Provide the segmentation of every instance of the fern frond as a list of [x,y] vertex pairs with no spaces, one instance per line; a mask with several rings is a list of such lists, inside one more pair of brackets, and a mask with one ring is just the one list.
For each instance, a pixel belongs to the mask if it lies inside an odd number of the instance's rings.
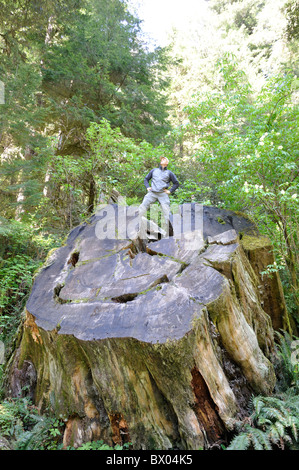
[[38,450],[42,448],[44,443],[47,439],[49,435],[49,429],[52,425],[52,419],[44,417],[38,416],[36,420],[36,423],[33,428],[29,431],[23,432],[18,438],[15,446],[16,450]]
[[250,444],[250,439],[249,434],[245,433],[242,433],[234,437],[230,444],[227,448],[227,450],[246,450],[249,448]]
[[298,338],[294,336],[289,335],[288,333],[284,331],[283,334],[276,332],[276,336],[277,336],[279,340],[278,349],[278,355],[282,363],[284,371],[284,378],[288,384],[288,386],[295,386],[298,393],[299,383],[298,366],[293,362],[291,358],[292,354],[292,340],[298,340]]
[[234,438],[229,449],[236,450],[245,450],[249,448],[256,450],[271,450],[271,446],[275,445],[284,450],[286,444],[290,448],[295,448],[299,435],[299,398],[295,391],[289,391],[279,396],[269,397],[257,396],[252,399],[252,406],[253,410],[250,419],[250,426],[243,421],[239,427],[240,434]]
[[251,430],[250,437],[254,450],[271,450],[271,445],[268,438],[267,434],[263,431],[257,428],[252,428]]
[[254,417],[257,418],[258,418],[264,406],[263,397],[258,396],[254,398],[253,397],[252,403],[254,410]]
[[297,429],[298,431],[299,425],[298,420],[294,420],[294,422],[292,423],[290,427],[292,432],[293,438],[294,436],[295,441],[298,441],[298,434]]

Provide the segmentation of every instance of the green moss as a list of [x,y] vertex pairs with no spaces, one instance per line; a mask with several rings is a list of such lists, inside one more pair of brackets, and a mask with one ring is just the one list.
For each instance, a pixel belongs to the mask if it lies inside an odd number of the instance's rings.
[[56,248],[51,249],[48,253],[45,260],[44,264],[47,264],[47,262],[54,252],[60,248],[54,247]]
[[244,249],[249,251],[257,249],[271,246],[271,242],[269,238],[264,236],[258,236],[244,235],[241,239],[241,243]]
[[87,297],[83,298],[82,298],[66,301],[68,302],[77,304],[82,303],[86,303],[91,301],[91,298]]
[[102,260],[102,259],[109,258],[107,257],[111,256],[115,254],[113,251],[113,253],[109,253],[100,257],[91,258],[87,260],[82,261],[78,261],[76,265],[76,267],[87,265],[87,264]]
[[235,210],[234,213],[234,214],[239,216],[245,219],[246,219],[252,223],[256,230],[256,233],[258,233],[258,229],[256,221],[248,214],[245,213],[240,211]]

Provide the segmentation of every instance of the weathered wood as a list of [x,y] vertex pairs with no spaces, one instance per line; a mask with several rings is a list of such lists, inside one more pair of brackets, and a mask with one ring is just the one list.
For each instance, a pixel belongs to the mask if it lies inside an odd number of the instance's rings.
[[[246,414],[247,399],[253,393],[270,394],[275,384],[275,375],[271,360],[274,350],[273,330],[270,311],[266,312],[262,302],[273,293],[267,289],[261,295],[261,280],[254,264],[239,239],[249,235],[263,243],[255,227],[248,219],[228,211],[203,207],[203,238],[197,230],[186,233],[180,239],[166,238],[147,244],[144,252],[128,238],[99,240],[96,236],[98,223],[105,223],[101,215],[93,216],[90,221],[74,229],[63,246],[51,254],[45,265],[36,277],[27,306],[21,341],[10,364],[7,384],[11,394],[19,393],[27,378],[31,394],[41,411],[49,407],[66,421],[64,445],[78,445],[87,440],[103,439],[109,443],[132,442],[135,449],[170,448],[194,449],[211,446],[223,439],[237,417]],[[281,305],[280,314],[285,315],[283,294],[275,292]],[[264,250],[263,263],[258,269],[265,269],[269,260]],[[274,319],[276,324],[280,313],[276,311]]]

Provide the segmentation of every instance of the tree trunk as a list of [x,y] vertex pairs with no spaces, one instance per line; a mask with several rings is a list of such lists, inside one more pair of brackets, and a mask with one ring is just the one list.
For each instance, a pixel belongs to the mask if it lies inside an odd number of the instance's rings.
[[[26,317],[19,345],[9,365],[6,383],[11,395],[17,395],[25,385],[40,410],[50,409],[65,420],[64,444],[77,446],[87,441],[101,439],[110,444],[131,442],[134,449],[195,449],[219,446],[233,426],[235,420],[247,414],[251,394],[271,394],[276,381],[272,362],[274,349],[271,300],[263,309],[263,301],[274,296],[276,309],[273,320],[279,328],[286,313],[282,291],[273,291],[278,285],[271,284],[264,290],[256,270],[269,264],[269,242],[259,235],[249,220],[234,213],[210,207],[202,209],[203,227],[194,229],[196,206],[192,204],[175,222],[184,222],[182,218],[191,216],[191,226],[180,235],[147,243],[145,251],[138,251],[128,235],[134,220],[131,209],[115,205],[107,206],[88,222],[72,230],[66,244],[52,254],[36,278],[26,309]],[[100,238],[106,232],[117,221],[116,237]],[[243,237],[246,243],[245,252],[242,246]],[[237,232],[243,233],[241,243]]]
[[96,195],[96,186],[94,178],[91,175],[89,184],[88,203],[88,213],[92,214],[94,211],[94,203]]

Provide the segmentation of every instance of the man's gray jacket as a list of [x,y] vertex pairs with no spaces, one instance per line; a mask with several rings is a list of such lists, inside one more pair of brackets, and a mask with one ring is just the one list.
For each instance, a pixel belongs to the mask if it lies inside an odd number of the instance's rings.
[[164,190],[164,189],[168,189],[170,182],[174,183],[173,184],[170,190],[171,193],[174,193],[177,188],[179,187],[179,183],[174,173],[167,169],[166,166],[163,170],[161,164],[159,167],[151,170],[146,176],[144,180],[144,184],[147,189],[149,186],[149,181],[152,179],[151,187],[153,192],[160,192]]

